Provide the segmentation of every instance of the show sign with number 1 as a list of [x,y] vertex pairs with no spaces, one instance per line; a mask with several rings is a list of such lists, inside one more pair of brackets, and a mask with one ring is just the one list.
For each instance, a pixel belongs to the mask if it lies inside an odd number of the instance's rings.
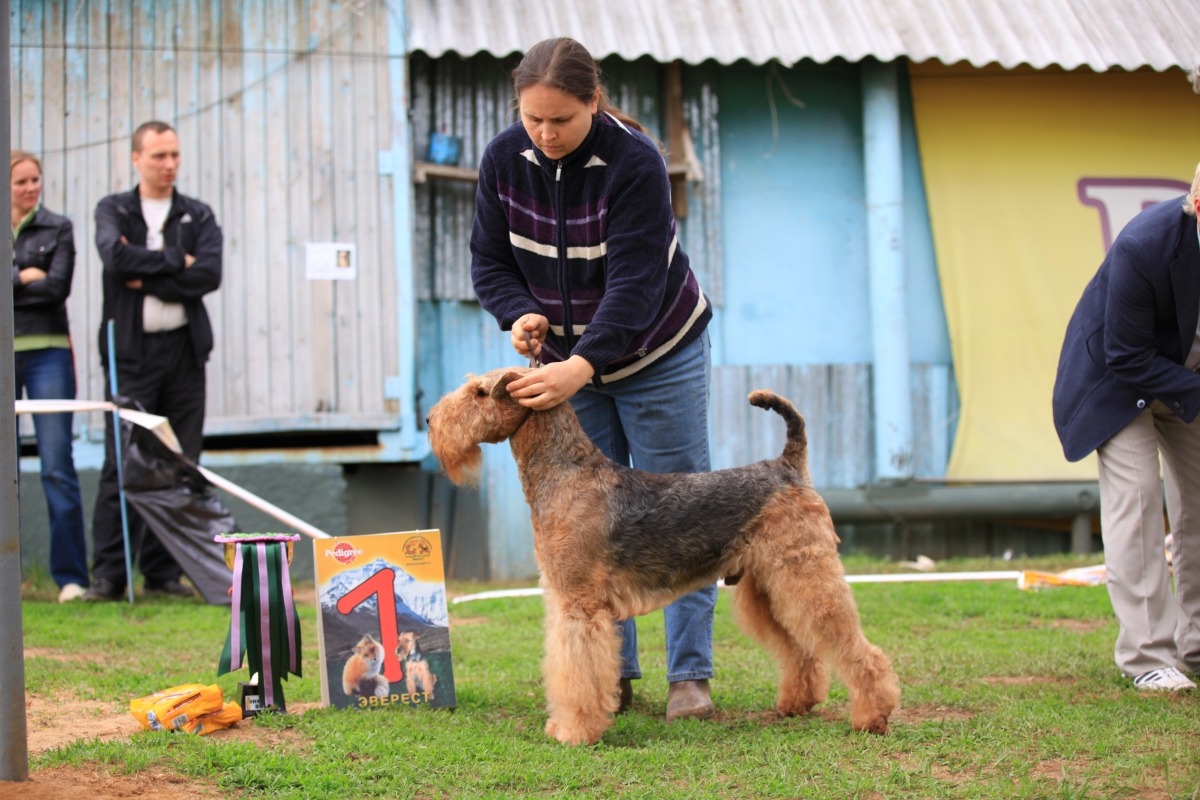
[[395,705],[445,707],[456,705],[439,531],[415,531],[314,541],[314,559],[318,592],[318,630],[323,704],[343,708],[365,709]]

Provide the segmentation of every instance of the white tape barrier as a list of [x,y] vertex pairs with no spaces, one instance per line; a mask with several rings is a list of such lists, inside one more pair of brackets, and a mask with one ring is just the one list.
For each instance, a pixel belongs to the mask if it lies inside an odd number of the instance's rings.
[[845,575],[847,583],[896,583],[919,582],[965,581],[1019,580],[1022,575],[1022,571],[980,571],[972,572],[921,573]]
[[241,499],[245,502],[271,516],[300,533],[314,539],[329,539],[331,535],[300,519],[243,488],[199,465],[199,472],[212,484]]
[[[845,575],[847,583],[899,583],[922,582],[1019,580],[1023,573],[1019,571],[982,571],[974,572],[921,573],[913,574],[867,574]],[[451,600],[451,604],[480,600],[517,597],[540,596],[544,592],[539,587],[504,590],[495,590],[458,597]],[[717,582],[718,588],[726,588],[723,580]]]
[[[198,470],[209,482],[278,520],[302,534],[315,539],[332,538],[329,534],[300,519],[258,496],[201,466],[197,465]],[[16,400],[15,413],[48,413],[81,412],[98,410],[111,411],[114,407],[113,403],[97,401],[62,400]],[[166,417],[130,409],[119,409],[120,417],[151,431],[169,448],[176,453],[182,453],[182,449]]]
[[451,604],[479,600],[534,596],[541,596],[543,593],[543,589],[536,587],[530,588],[523,588],[504,590],[495,590],[454,598],[451,600]]
[[114,407],[112,403],[104,401],[97,401],[54,399],[46,400],[15,400],[15,413],[19,414],[28,413],[51,413],[101,411],[111,411]]

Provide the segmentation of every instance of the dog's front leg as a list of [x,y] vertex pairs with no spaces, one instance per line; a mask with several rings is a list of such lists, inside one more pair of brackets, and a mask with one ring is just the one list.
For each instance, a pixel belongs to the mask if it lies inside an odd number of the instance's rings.
[[591,599],[577,596],[563,597],[548,588],[545,595],[546,650],[543,667],[549,715],[545,731],[548,735],[565,744],[596,743],[611,723],[619,702],[620,643],[619,632],[609,609]]

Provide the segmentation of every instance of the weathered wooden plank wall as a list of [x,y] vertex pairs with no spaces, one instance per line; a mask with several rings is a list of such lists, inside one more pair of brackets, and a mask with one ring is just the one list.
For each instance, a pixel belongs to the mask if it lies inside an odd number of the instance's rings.
[[[769,389],[791,400],[805,418],[809,444],[810,473],[817,488],[852,488],[872,483],[873,431],[870,382],[871,370],[869,364],[837,364],[831,365],[715,366],[710,409],[710,430],[714,469],[734,467],[777,457],[782,451],[786,435],[784,423],[778,415],[750,406],[746,397],[753,389]],[[917,478],[943,477],[958,412],[958,400],[949,365],[913,364],[911,371],[912,401],[914,412],[914,473]]]
[[[207,432],[219,434],[330,425],[369,428],[394,427],[398,403],[384,399],[384,380],[397,372],[396,271],[392,212],[392,177],[379,175],[378,152],[390,148],[392,93],[387,66],[387,4],[382,0],[169,0],[14,0],[12,7],[12,145],[43,155],[45,171],[44,205],[73,219],[79,255],[69,307],[81,397],[101,397],[104,383],[96,349],[101,309],[101,265],[94,246],[93,211],[101,197],[135,185],[128,138],[138,123],[157,118],[174,124],[180,134],[183,158],[178,188],[212,205],[225,234],[224,286],[206,299],[217,342],[208,369]],[[357,282],[308,282],[304,276],[305,242],[344,241],[358,244]]]

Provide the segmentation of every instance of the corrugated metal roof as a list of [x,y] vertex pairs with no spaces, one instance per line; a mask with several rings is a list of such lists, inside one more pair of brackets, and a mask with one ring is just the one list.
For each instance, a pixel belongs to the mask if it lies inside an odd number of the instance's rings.
[[485,51],[499,56],[522,51],[537,41],[554,36],[568,35],[584,43],[597,59],[613,54],[631,60],[648,54],[662,63],[679,59],[695,65],[711,58],[725,64],[744,59],[760,64],[775,58],[790,65],[806,57],[822,63],[839,56],[853,62],[870,55],[887,62],[903,55],[918,63],[935,58],[949,65],[964,60],[979,67],[994,62],[1008,68],[1023,64],[1039,68],[1056,64],[1068,69],[1086,65],[1099,72],[1116,66],[1131,70],[1147,65],[1157,70],[1200,65],[1200,3],[1195,0],[619,0],[410,0],[410,47],[437,57],[450,50],[466,56]]

